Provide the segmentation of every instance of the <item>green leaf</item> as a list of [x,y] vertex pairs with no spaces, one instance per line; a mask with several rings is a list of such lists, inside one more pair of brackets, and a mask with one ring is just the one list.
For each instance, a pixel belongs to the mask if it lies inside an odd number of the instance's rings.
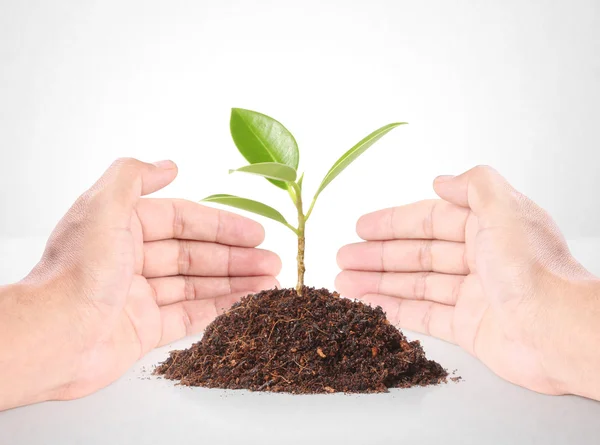
[[406,122],[402,122],[398,123],[392,123],[378,129],[367,136],[355,145],[336,161],[324,178],[315,195],[313,202],[330,182],[334,179],[349,165],[377,141],[394,128],[401,125],[406,124]]
[[[270,117],[254,111],[237,108],[233,108],[231,112],[230,127],[231,134],[235,144],[240,152],[250,164],[273,162],[285,164],[297,170],[299,161],[299,153],[297,144],[293,136],[281,123]],[[288,189],[284,182],[268,179],[274,184],[283,189]]]
[[257,214],[271,219],[281,223],[295,232],[296,232],[296,229],[288,223],[281,213],[269,206],[257,201],[226,194],[215,194],[203,199],[202,202],[211,202],[226,205]]
[[278,180],[286,182],[292,182],[296,180],[297,173],[295,169],[284,164],[273,162],[261,163],[253,164],[229,171],[229,173],[240,172],[248,173],[262,176],[266,178]]
[[304,177],[304,173],[302,173],[302,174],[298,180],[297,183],[300,190],[302,190],[303,179]]

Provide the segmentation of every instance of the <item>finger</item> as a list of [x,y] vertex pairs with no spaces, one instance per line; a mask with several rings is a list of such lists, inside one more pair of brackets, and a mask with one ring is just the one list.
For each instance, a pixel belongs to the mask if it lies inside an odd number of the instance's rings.
[[353,270],[387,272],[408,272],[431,271],[450,274],[469,274],[465,259],[465,243],[434,240],[394,240],[392,241],[372,241],[347,245],[339,250],[337,259],[339,267],[344,270]]
[[398,327],[438,338],[452,343],[456,343],[454,338],[453,327],[454,307],[432,302],[411,300],[399,298],[378,294],[368,294],[360,299],[374,306],[381,306],[390,322]]
[[115,161],[91,189],[82,196],[83,201],[93,201],[97,208],[94,218],[102,224],[118,228],[129,228],[132,210],[140,197],[154,192],[164,187],[173,181],[177,175],[177,166],[171,161],[162,161],[152,164],[128,158]]
[[467,218],[469,214],[469,210],[442,200],[426,200],[403,206],[385,209],[362,216],[357,222],[357,233],[362,239],[370,241],[375,240],[410,239],[436,239],[461,242],[465,242],[465,227]]
[[434,188],[437,194],[443,199],[459,206],[471,209],[480,220],[480,226],[484,228],[500,224],[508,218],[513,212],[514,204],[517,193],[507,181],[497,172],[489,166],[478,166],[458,176],[440,176],[434,182]]
[[160,308],[162,328],[161,338],[159,342],[158,346],[164,345],[185,337],[201,333],[217,316],[222,314],[236,302],[240,300],[247,293],[237,293],[209,299],[189,301],[184,301],[167,305]]
[[272,276],[240,277],[203,277],[183,276],[177,276],[149,279],[148,282],[153,289],[156,297],[156,301],[159,306],[162,306],[182,301],[205,299],[236,293],[255,293],[263,290],[275,288],[280,286],[276,278]]
[[163,240],[144,243],[144,262],[142,274],[148,278],[181,275],[206,276],[213,277],[278,275],[281,269],[281,261],[277,255],[270,251],[252,248],[232,247],[219,244],[196,241],[178,240]]
[[154,241],[174,238],[183,239],[216,242],[222,244],[250,247],[255,247],[264,241],[264,229],[259,223],[233,213],[201,205],[191,201],[175,199],[141,199],[138,204],[136,210],[142,225],[144,241]]
[[454,306],[460,294],[462,285],[466,277],[462,275],[454,275],[429,272],[405,273],[392,273],[352,271],[343,271],[337,276],[335,286],[339,293],[349,298],[359,298],[367,294],[382,294],[395,297],[416,300],[426,300]]

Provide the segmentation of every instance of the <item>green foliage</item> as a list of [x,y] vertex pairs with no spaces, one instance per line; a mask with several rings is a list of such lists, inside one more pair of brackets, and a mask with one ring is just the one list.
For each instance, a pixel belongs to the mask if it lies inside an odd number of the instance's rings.
[[364,138],[349,150],[336,161],[324,178],[315,195],[315,200],[328,184],[334,179],[347,167],[370,147],[390,131],[400,125],[406,124],[405,122],[389,124],[376,130]]
[[278,187],[288,192],[296,208],[298,216],[298,226],[294,227],[288,223],[281,213],[269,206],[256,201],[231,195],[211,195],[203,201],[227,205],[261,215],[279,222],[292,230],[298,237],[298,294],[302,293],[304,274],[304,240],[305,224],[311,213],[318,197],[325,188],[344,170],[355,160],[376,142],[393,129],[406,123],[402,122],[389,124],[373,132],[360,141],[337,160],[325,176],[315,194],[308,211],[304,214],[302,195],[302,185],[304,173],[296,181],[299,161],[299,153],[297,144],[293,136],[281,123],[270,117],[257,112],[238,108],[234,108],[231,113],[230,126],[232,138],[239,151],[250,164],[229,172],[240,172],[262,176]]
[[229,173],[239,172],[243,172],[258,175],[267,178],[287,182],[294,182],[296,179],[297,173],[295,169],[284,164],[273,162],[267,162],[265,163],[259,163],[246,166],[233,170],[229,170]]
[[280,212],[269,206],[260,202],[227,194],[215,194],[203,199],[202,202],[211,202],[226,205],[250,212],[272,219],[281,223],[295,231],[295,230],[286,220]]
[[[281,123],[270,117],[257,112],[238,108],[234,108],[231,113],[230,124],[230,131],[235,144],[240,152],[250,164],[273,162],[285,164],[297,170],[299,162],[299,153],[297,144],[293,136]],[[287,185],[283,182],[271,180],[272,183],[283,189],[287,189]]]
[[298,187],[300,191],[302,190],[302,186],[304,177],[304,173],[302,173],[302,174],[298,180],[297,183]]

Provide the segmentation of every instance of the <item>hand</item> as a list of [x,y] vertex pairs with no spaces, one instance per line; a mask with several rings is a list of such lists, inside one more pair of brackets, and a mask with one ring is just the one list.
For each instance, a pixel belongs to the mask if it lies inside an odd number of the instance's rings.
[[[278,285],[274,276],[280,272],[280,259],[271,252],[252,248],[263,242],[264,230],[259,224],[237,215],[181,200],[139,198],[165,187],[177,176],[177,167],[170,161],[148,164],[132,159],[118,160],[92,188],[80,197],[53,232],[41,261],[23,282],[14,287],[10,297],[0,298],[0,312],[13,314],[9,320],[0,319],[0,349],[9,351],[0,360],[0,380],[13,387],[21,382],[26,386],[11,401],[3,398],[0,408],[49,399],[71,399],[89,394],[116,380],[137,360],[152,349],[183,337],[201,332],[214,317],[245,294]],[[25,358],[1,342],[13,338],[29,356]],[[11,391],[0,383],[0,395]],[[1,376],[6,367],[10,375]]]
[[[600,398],[600,363],[576,348],[588,347],[596,351],[599,331],[591,314],[599,315],[598,282],[572,256],[558,228],[547,214],[530,200],[515,190],[496,172],[488,167],[477,167],[457,177],[438,177],[433,188],[442,199],[419,202],[366,215],[358,221],[357,232],[366,242],[345,246],[339,251],[338,262],[342,270],[335,284],[344,296],[362,299],[383,308],[391,321],[403,328],[431,335],[458,345],[477,357],[498,375],[516,384],[547,394],[573,393]],[[581,345],[576,345],[575,336],[581,337]],[[574,383],[586,378],[586,385]]]

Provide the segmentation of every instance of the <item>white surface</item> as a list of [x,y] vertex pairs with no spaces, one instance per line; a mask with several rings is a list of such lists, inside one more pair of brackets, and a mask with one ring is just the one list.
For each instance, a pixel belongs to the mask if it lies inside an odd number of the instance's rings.
[[[596,0],[545,1],[541,0],[301,0],[0,0],[0,236],[46,235],[76,196],[93,182],[115,157],[134,156],[149,161],[172,157],[181,166],[181,176],[166,194],[197,199],[215,193],[241,193],[270,202],[287,214],[293,210],[285,194],[257,178],[229,177],[226,170],[244,165],[227,132],[230,106],[253,108],[278,118],[292,130],[301,146],[306,191],[311,193],[336,158],[370,131],[393,120],[410,121],[410,125],[394,131],[343,174],[324,192],[314,215],[313,227],[321,227],[322,239],[334,232],[341,219],[351,226],[360,212],[428,197],[434,175],[459,172],[480,163],[491,163],[527,195],[549,210],[569,237],[600,235],[600,209],[592,194],[600,188],[598,165],[600,106],[600,2]],[[326,210],[336,205],[335,222]]]
[[[435,387],[392,390],[389,394],[296,396],[176,387],[172,382],[158,379],[150,375],[153,366],[167,357],[169,349],[186,347],[198,338],[188,339],[152,352],[113,385],[87,398],[69,402],[50,402],[0,413],[0,444],[14,445],[137,444],[318,444],[371,445],[400,443],[429,444],[569,444],[573,445],[596,444],[600,443],[600,403],[576,397],[549,397],[530,392],[500,380],[476,360],[458,348],[442,342],[408,333],[410,338],[421,338],[429,356],[451,370],[456,369],[465,381]],[[43,243],[39,238],[0,241],[0,256],[3,266],[0,270],[0,283],[7,283],[23,276],[40,254]],[[570,243],[576,257],[594,273],[600,273],[600,239],[583,239]]]

